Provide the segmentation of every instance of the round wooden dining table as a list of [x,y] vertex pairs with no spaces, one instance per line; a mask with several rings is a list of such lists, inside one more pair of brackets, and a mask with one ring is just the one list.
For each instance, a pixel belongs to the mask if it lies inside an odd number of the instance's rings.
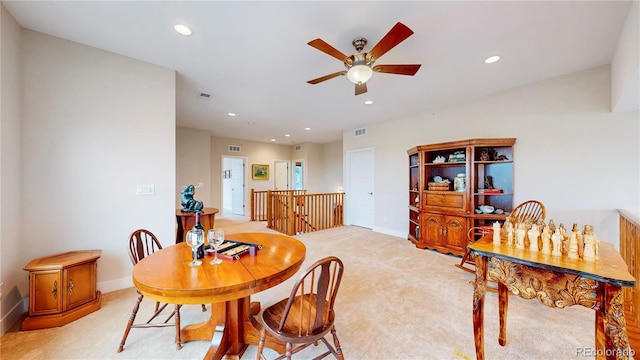
[[[193,259],[191,249],[184,242],[164,248],[146,257],[135,265],[133,271],[133,283],[144,296],[156,301],[174,304],[196,304],[211,303],[211,315],[207,322],[185,326],[180,330],[181,342],[197,340],[211,341],[210,347],[203,359],[241,358],[248,345],[258,345],[260,335],[259,326],[253,316],[260,311],[260,303],[251,303],[249,296],[277,285],[293,276],[300,268],[305,258],[306,248],[303,243],[291,237],[279,234],[265,233],[239,233],[226,235],[226,239],[262,245],[255,255],[245,255],[236,260],[225,260],[219,265],[210,265],[211,255],[202,259],[202,265],[191,267],[187,264]],[[285,345],[276,339],[268,337],[264,346],[271,348],[280,353],[284,353]]]

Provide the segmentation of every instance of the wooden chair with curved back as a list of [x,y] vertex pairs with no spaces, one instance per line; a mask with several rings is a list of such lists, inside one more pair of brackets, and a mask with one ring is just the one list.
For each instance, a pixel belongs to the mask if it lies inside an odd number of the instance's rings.
[[[319,260],[312,265],[299,277],[292,290],[289,297],[264,309],[260,316],[260,320],[262,324],[261,336],[258,347],[256,359],[265,359],[262,354],[267,333],[286,343],[286,353],[275,359],[291,359],[292,355],[311,345],[317,345],[320,340],[327,346],[328,351],[314,358],[321,359],[332,353],[337,359],[344,359],[334,324],[335,317],[334,304],[342,277],[344,268],[342,261],[338,257],[330,256]],[[329,332],[332,334],[335,347],[329,344],[325,337]]]
[[[544,205],[540,201],[534,200],[527,200],[517,205],[507,217],[513,224],[530,220],[533,224],[541,220],[544,221],[546,216],[546,210]],[[476,271],[463,265],[468,264],[474,264],[470,257],[470,252],[467,249],[460,263],[455,266],[469,272],[473,272]],[[471,233],[478,228],[472,228],[469,232],[469,242],[473,242]],[[487,232],[481,229],[480,234],[486,234]]]
[[546,210],[544,205],[540,201],[534,200],[528,200],[522,203],[521,203],[514,208],[507,218],[513,223],[522,222],[529,220],[533,223],[535,223],[541,220],[545,220],[546,214]]
[[[134,324],[134,322],[142,300],[144,296],[138,291],[138,296],[117,352],[122,351],[131,328],[143,328],[158,327],[175,326],[176,330],[175,340],[177,349],[181,348],[182,344],[180,336],[180,312],[181,305],[175,305],[174,311],[170,313],[166,319],[160,323],[152,321],[161,314],[167,305],[156,302],[153,315],[144,323]],[[134,266],[140,261],[147,256],[163,248],[155,235],[151,231],[144,229],[139,229],[132,232],[129,238],[129,256]],[[175,316],[175,320],[172,324],[168,321]],[[203,311],[207,311],[205,305],[202,306]]]

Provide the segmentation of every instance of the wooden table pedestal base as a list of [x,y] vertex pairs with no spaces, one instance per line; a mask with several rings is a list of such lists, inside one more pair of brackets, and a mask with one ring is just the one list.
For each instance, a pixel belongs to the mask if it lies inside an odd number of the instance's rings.
[[[258,315],[261,305],[257,302],[251,303],[249,297],[224,302],[211,304],[211,316],[206,322],[185,326],[181,331],[181,342],[200,340],[212,341],[210,347],[204,358],[206,360],[233,359],[239,359],[250,345],[258,345],[260,338],[260,325],[254,320],[253,315]],[[285,344],[267,334],[265,346],[272,349],[281,354],[285,352]]]

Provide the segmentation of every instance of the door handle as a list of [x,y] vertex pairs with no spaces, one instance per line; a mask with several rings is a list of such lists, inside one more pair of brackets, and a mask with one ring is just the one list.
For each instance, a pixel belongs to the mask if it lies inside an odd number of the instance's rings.
[[373,195],[373,192],[370,192],[367,194],[372,195]]

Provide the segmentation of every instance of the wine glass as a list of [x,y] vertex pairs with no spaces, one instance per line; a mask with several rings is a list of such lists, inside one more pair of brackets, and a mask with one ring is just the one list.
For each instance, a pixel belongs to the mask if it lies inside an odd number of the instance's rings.
[[221,228],[216,228],[208,230],[208,236],[209,244],[213,246],[214,250],[214,259],[209,263],[213,265],[219,264],[223,261],[218,258],[218,248],[224,241],[224,230]]
[[203,230],[199,229],[192,229],[187,233],[186,242],[192,249],[193,257],[193,261],[189,262],[189,266],[198,266],[203,263],[197,259],[197,248],[204,244],[204,234]]

